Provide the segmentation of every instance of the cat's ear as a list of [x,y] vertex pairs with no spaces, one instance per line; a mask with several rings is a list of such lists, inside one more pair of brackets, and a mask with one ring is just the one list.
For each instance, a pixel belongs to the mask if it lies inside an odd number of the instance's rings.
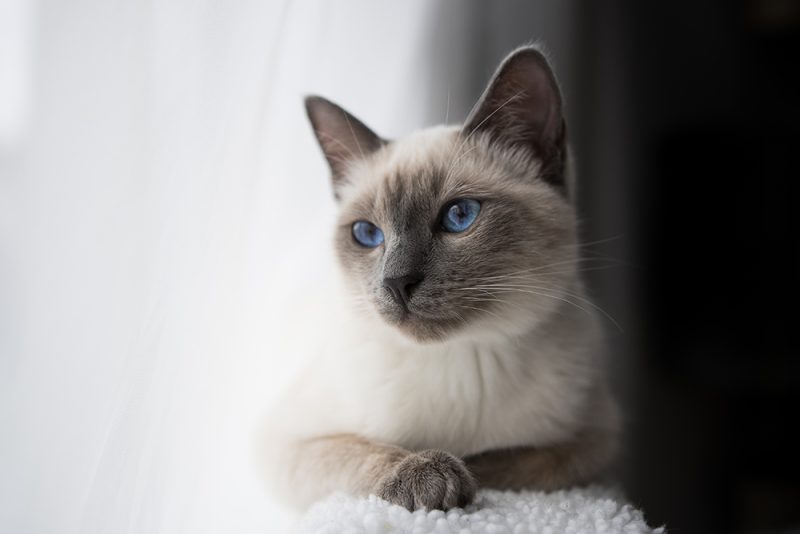
[[319,144],[332,171],[334,191],[338,198],[337,189],[341,184],[348,167],[356,160],[367,156],[382,147],[386,142],[355,117],[337,105],[319,96],[307,96],[305,100],[306,111]]
[[528,46],[515,50],[501,64],[465,123],[462,134],[466,136],[487,133],[492,141],[512,147],[525,147],[543,162],[543,178],[562,187],[566,153],[565,140],[565,126],[562,111],[562,99],[555,76],[545,56],[536,47]]

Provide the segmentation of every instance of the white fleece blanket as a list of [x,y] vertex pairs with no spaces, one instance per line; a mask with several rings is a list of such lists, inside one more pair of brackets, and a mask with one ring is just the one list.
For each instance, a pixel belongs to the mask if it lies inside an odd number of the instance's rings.
[[300,533],[307,534],[383,534],[397,533],[420,534],[467,534],[480,533],[503,534],[582,534],[586,533],[621,534],[664,534],[664,528],[648,528],[641,511],[624,502],[616,491],[596,486],[549,493],[535,492],[503,492],[491,490],[480,490],[474,503],[464,509],[455,509],[448,512],[419,510],[411,512],[373,496],[366,498],[356,498],[337,493],[313,506],[300,523]]

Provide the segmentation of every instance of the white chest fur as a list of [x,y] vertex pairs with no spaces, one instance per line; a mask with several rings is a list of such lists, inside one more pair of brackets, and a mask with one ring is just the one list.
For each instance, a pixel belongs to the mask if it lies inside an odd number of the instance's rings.
[[[557,344],[534,331],[520,338],[489,341],[465,340],[433,345],[415,345],[401,340],[382,328],[356,321],[350,316],[347,326],[340,324],[335,341],[328,343],[324,353],[305,376],[297,392],[305,413],[296,415],[309,432],[351,432],[412,449],[441,448],[462,455],[500,447],[546,444],[563,440],[580,425],[587,396],[595,377],[593,359],[581,336],[573,336],[570,344],[556,331]],[[552,325],[541,331],[554,332]]]

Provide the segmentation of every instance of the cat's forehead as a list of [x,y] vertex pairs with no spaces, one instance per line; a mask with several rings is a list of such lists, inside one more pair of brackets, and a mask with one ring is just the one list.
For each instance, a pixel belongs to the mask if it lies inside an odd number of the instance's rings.
[[353,211],[364,215],[379,212],[384,214],[415,211],[430,203],[436,202],[446,182],[444,170],[460,148],[461,138],[456,127],[438,127],[420,131],[390,143],[368,157],[353,165],[348,173],[347,184],[340,192],[345,212]]
[[456,127],[440,126],[419,131],[389,144],[386,151],[374,160],[374,164],[386,171],[391,171],[404,168],[413,171],[416,167],[422,170],[431,166],[442,165],[451,159],[464,140],[459,134],[460,129]]
[[528,189],[532,181],[526,180],[527,186],[508,178],[514,175],[532,177],[538,172],[538,162],[526,156],[520,157],[514,152],[491,148],[486,138],[465,138],[458,127],[441,126],[420,131],[388,144],[367,158],[361,160],[349,170],[347,184],[340,192],[345,212],[354,211],[363,213],[376,211],[389,212],[435,209],[443,202],[458,196],[473,195],[479,197],[503,191],[512,194],[516,188]]
[[438,173],[454,155],[457,150],[460,139],[457,127],[437,127],[417,132],[388,144],[384,148],[354,165],[349,173],[347,196],[378,196],[382,194],[391,194],[392,190],[416,183],[418,189],[424,185],[421,181],[429,181],[432,175]]

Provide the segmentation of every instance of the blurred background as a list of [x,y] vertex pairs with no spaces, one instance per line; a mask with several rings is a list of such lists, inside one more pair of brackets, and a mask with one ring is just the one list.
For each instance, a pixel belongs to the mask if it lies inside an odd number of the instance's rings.
[[338,102],[389,138],[420,127],[463,120],[500,58],[519,44],[539,39],[550,52],[565,93],[569,125],[579,171],[578,201],[587,261],[613,267],[586,272],[593,297],[622,327],[608,326],[613,380],[626,409],[627,429],[619,476],[628,495],[651,522],[677,533],[800,533],[800,396],[795,304],[798,300],[797,180],[799,3],[793,0],[547,1],[217,1],[0,0],[0,531],[17,533],[84,532],[274,532],[281,518],[260,487],[252,456],[252,433],[260,414],[295,362],[278,344],[283,306],[297,286],[323,273],[333,208],[325,166],[302,111],[302,95],[318,92]]

